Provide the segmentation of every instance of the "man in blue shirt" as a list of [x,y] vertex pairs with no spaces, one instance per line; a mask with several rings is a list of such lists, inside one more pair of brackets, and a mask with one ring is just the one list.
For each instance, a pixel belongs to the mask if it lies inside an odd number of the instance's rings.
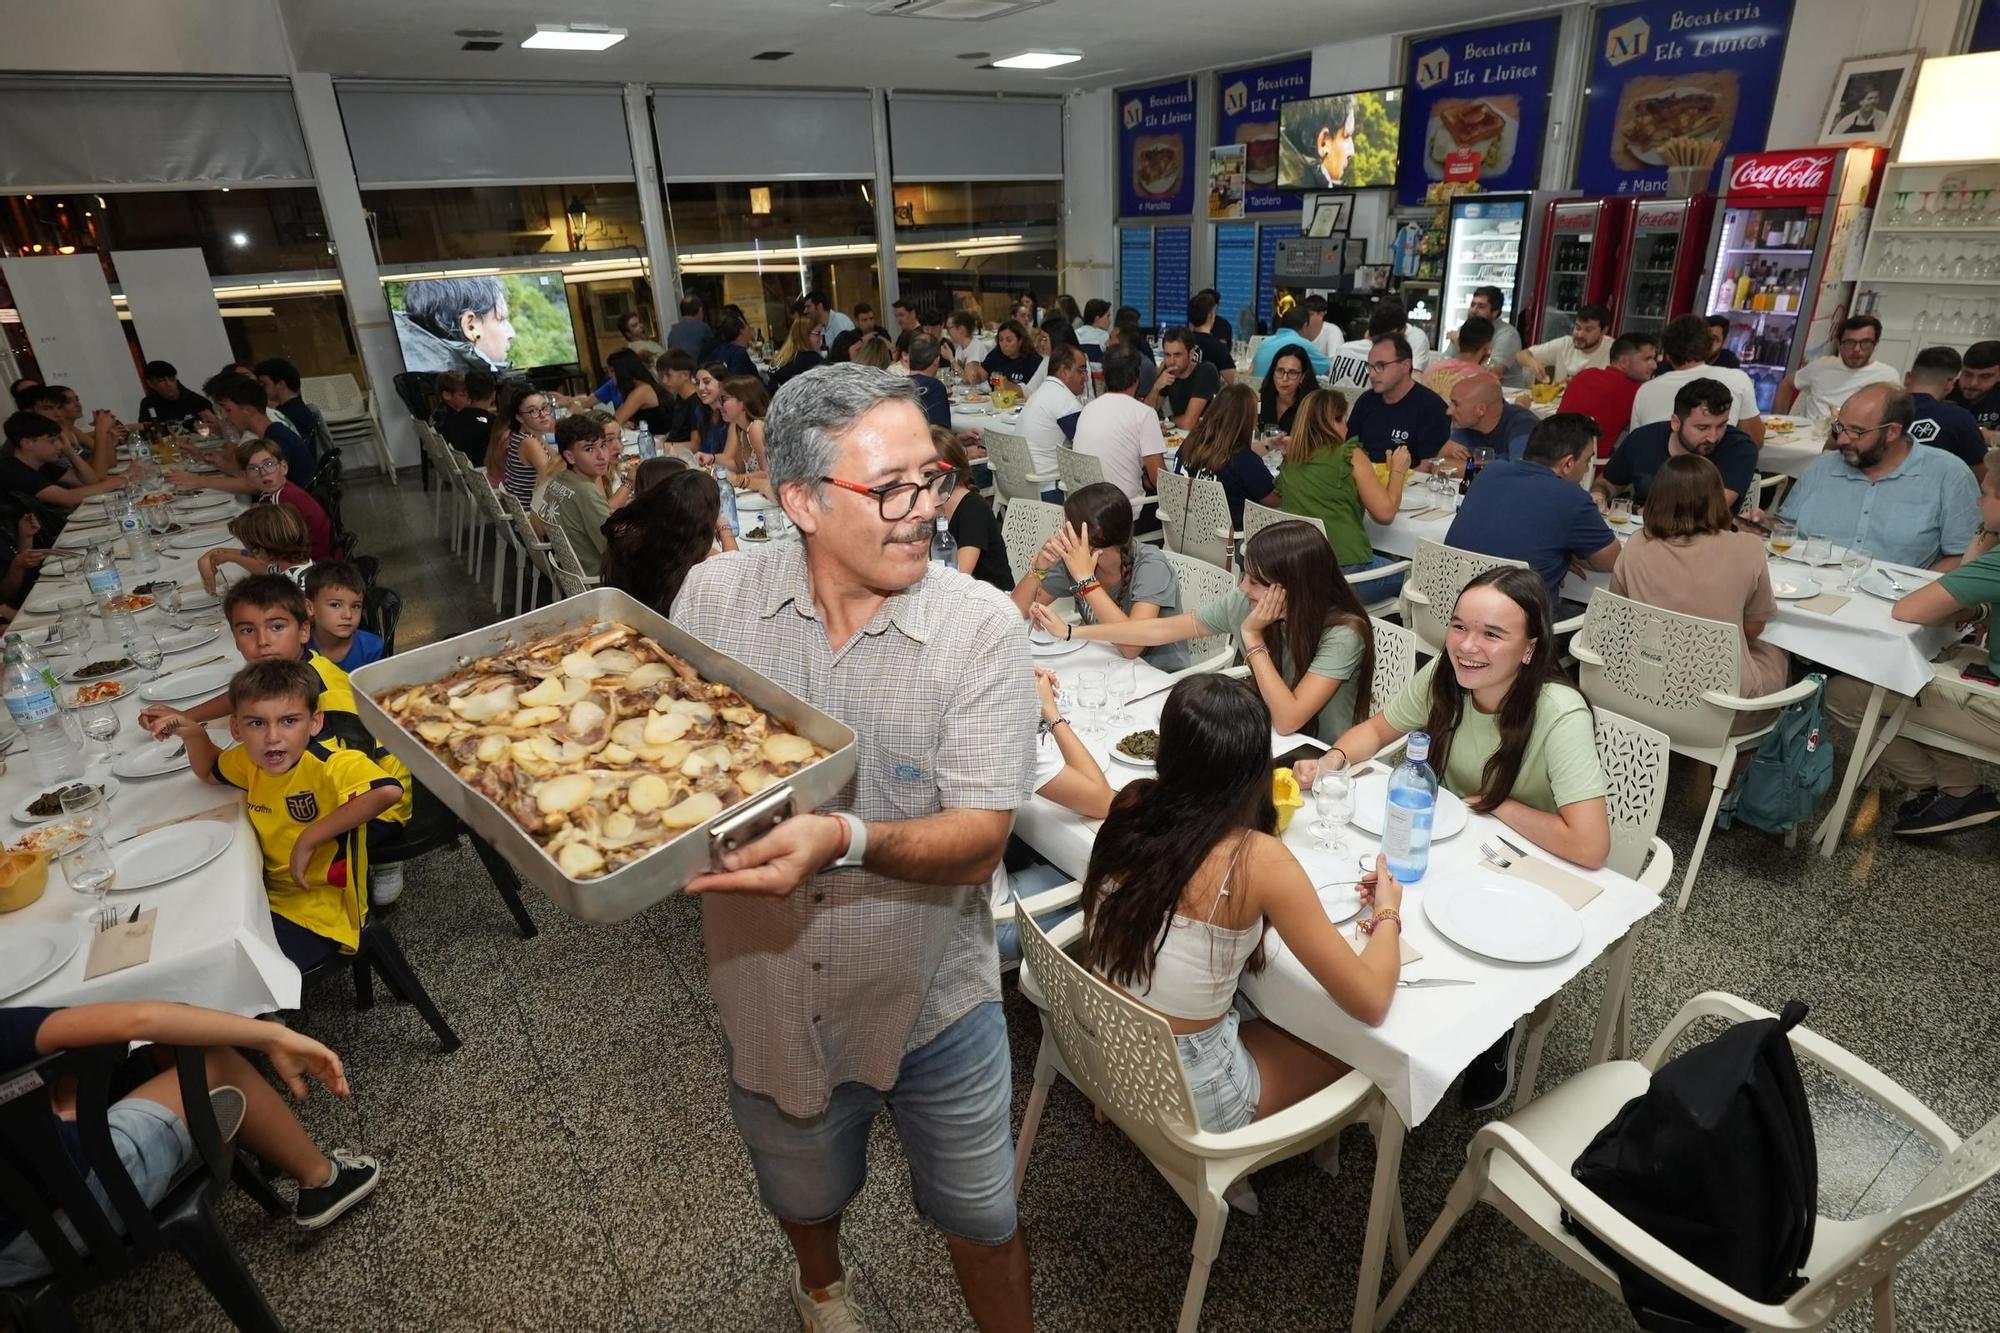
[[210,379],[204,386],[206,396],[212,400],[219,415],[238,436],[268,439],[279,445],[283,452],[291,477],[311,479],[318,462],[316,452],[283,415],[274,417],[267,411],[268,401],[265,391],[258,381],[246,375],[225,373]]
[[1907,434],[1916,410],[1910,393],[1895,386],[1875,383],[1853,393],[1835,416],[1831,430],[1839,452],[1824,454],[1809,466],[1782,503],[1779,518],[1795,523],[1800,537],[1824,538],[1840,546],[1864,551],[1878,561],[1943,571],[1955,568],[1978,528],[1978,485],[1966,465],[1942,449],[1915,447]]
[[825,345],[830,345],[841,333],[853,330],[857,327],[846,314],[831,306],[829,297],[825,292],[815,289],[806,293],[803,299],[804,313],[821,327]]
[[1408,447],[1413,466],[1426,471],[1434,456],[1465,458],[1466,450],[1450,442],[1451,420],[1444,400],[1415,379],[1411,345],[1403,334],[1393,333],[1372,340],[1367,366],[1371,387],[1352,404],[1347,424],[1348,437],[1357,440],[1373,462],[1385,462],[1397,447]]
[[1676,393],[1671,418],[1632,429],[1617,446],[1593,483],[1593,491],[1606,506],[1612,497],[1630,492],[1638,506],[1645,505],[1653,478],[1670,457],[1691,453],[1711,459],[1723,477],[1726,503],[1733,509],[1754,478],[1759,448],[1749,435],[1728,422],[1734,400],[1730,387],[1716,380],[1701,378],[1684,382]]
[[700,296],[690,293],[680,301],[680,319],[666,334],[666,345],[669,350],[682,349],[698,366],[705,363],[715,343],[715,336],[704,318],[704,307]]
[[918,333],[910,338],[908,353],[911,383],[916,390],[927,421],[932,425],[952,429],[948,391],[936,377],[940,353],[937,341],[926,334]]
[[1481,447],[1490,448],[1494,459],[1520,460],[1527,438],[1540,421],[1532,411],[1507,401],[1497,381],[1485,376],[1463,378],[1452,387],[1449,415],[1454,427],[1449,439],[1469,451]]
[[1303,330],[1309,315],[1302,302],[1295,305],[1278,319],[1278,330],[1260,343],[1253,359],[1252,373],[1260,379],[1268,374],[1271,361],[1279,349],[1289,346],[1298,346],[1306,352],[1316,375],[1323,376],[1328,373],[1330,361],[1325,352],[1304,336]]
[[1560,592],[1573,562],[1595,570],[1610,571],[1621,547],[1589,495],[1578,483],[1595,455],[1598,427],[1585,413],[1558,413],[1537,424],[1519,461],[1497,462],[1478,472],[1447,534],[1446,544],[1459,549],[1524,562],[1547,584],[1552,606],[1560,603]]
[[2000,430],[2000,341],[1986,340],[1971,345],[1966,349],[1955,386],[1947,400],[1969,410],[1982,430],[1988,432]]
[[1915,405],[1915,416],[1908,432],[1913,443],[1944,449],[1966,463],[1977,479],[1983,475],[1987,445],[1976,418],[1964,407],[1946,400],[1963,365],[1957,352],[1946,345],[1919,350],[1903,380]]
[[730,375],[760,376],[746,346],[750,331],[744,321],[729,313],[725,313],[717,319],[715,330],[717,343],[713,350],[713,360],[722,364]]

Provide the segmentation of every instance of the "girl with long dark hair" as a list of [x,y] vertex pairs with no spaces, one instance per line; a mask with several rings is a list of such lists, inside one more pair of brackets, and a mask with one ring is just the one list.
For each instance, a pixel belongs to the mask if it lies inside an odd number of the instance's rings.
[[486,453],[487,480],[497,488],[503,487],[526,508],[532,506],[538,479],[557,465],[551,445],[554,422],[550,400],[545,393],[526,384],[510,383],[502,389],[493,418],[493,430]]
[[995,335],[995,348],[984,357],[983,366],[989,376],[1004,376],[1030,394],[1039,384],[1043,376],[1046,359],[1036,351],[1026,324],[1018,319],[1009,319],[1001,324]]
[[647,427],[655,438],[665,444],[673,418],[666,406],[670,395],[638,353],[628,348],[621,348],[607,356],[606,365],[622,398],[614,414],[621,427],[629,425],[635,430],[642,425]]
[[1244,383],[1223,386],[1189,433],[1176,458],[1175,470],[1191,477],[1216,479],[1222,484],[1231,515],[1232,527],[1242,528],[1245,500],[1270,505],[1276,500],[1276,486],[1256,437],[1258,412],[1256,394]]
[[602,525],[607,546],[602,571],[602,583],[622,590],[667,615],[687,573],[710,554],[719,541],[722,551],[736,550],[735,538],[720,511],[719,493],[713,479],[701,471],[673,465],[669,460],[657,459],[642,463],[635,477],[635,497]]
[[720,404],[723,396],[723,384],[731,372],[721,362],[710,362],[700,367],[695,374],[695,388],[698,401],[696,450],[697,462],[706,467],[715,465],[727,447],[729,428],[723,417]]
[[1367,947],[1357,956],[1318,900],[1310,878],[1276,835],[1270,744],[1271,715],[1255,691],[1233,678],[1203,673],[1177,683],[1163,707],[1155,777],[1132,782],[1117,795],[1093,847],[1081,894],[1085,919],[1083,963],[1168,1019],[1194,1097],[1200,1128],[1214,1132],[1233,1130],[1311,1095],[1346,1071],[1340,1062],[1236,1006],[1240,976],[1262,970],[1265,927],[1273,928],[1342,1009],[1373,1026],[1388,1014],[1399,966],[1402,888],[1381,866],[1361,884],[1362,897],[1376,908]]
[[769,406],[769,394],[761,380],[754,375],[730,376],[722,382],[718,406],[729,433],[720,461],[746,485],[754,485],[765,473],[765,416]]
[[939,515],[956,544],[957,569],[1009,593],[1015,585],[1001,527],[978,488],[969,454],[952,430],[934,425],[929,429],[940,460],[951,466],[959,479],[952,493],[944,502]]
[[1321,387],[1309,358],[1303,347],[1293,344],[1280,349],[1272,358],[1261,386],[1258,419],[1261,426],[1277,428],[1284,437],[1293,433],[1299,407]]
[[[1016,584],[1011,595],[1025,618],[1034,605],[1072,596],[1085,624],[1118,625],[1176,616],[1182,611],[1179,583],[1171,564],[1157,547],[1135,542],[1130,501],[1117,485],[1102,481],[1078,489],[1065,500],[1063,524],[1031,561],[1027,572]],[[1179,671],[1191,664],[1186,650],[1178,641],[1165,641],[1143,649],[1144,660],[1163,671]],[[1140,645],[1119,645],[1125,657],[1141,656]]]
[[1366,700],[1373,675],[1374,633],[1367,612],[1339,569],[1324,538],[1308,524],[1286,521],[1261,530],[1247,545],[1240,589],[1219,601],[1176,616],[1114,625],[1071,626],[1043,605],[1031,609],[1036,622],[1052,636],[1122,644],[1157,645],[1225,631],[1236,635],[1258,690],[1280,732],[1308,732],[1321,737],[1339,736],[1353,724],[1359,700]]

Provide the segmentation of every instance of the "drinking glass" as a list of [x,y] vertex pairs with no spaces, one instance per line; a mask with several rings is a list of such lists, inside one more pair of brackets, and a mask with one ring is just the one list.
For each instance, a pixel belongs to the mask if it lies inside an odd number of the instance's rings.
[[1608,517],[1612,526],[1621,531],[1629,525],[1633,516],[1632,500],[1628,497],[1618,497],[1610,502]]
[[176,630],[185,630],[191,627],[191,615],[182,609],[180,589],[177,581],[162,581],[154,593],[156,604],[161,610],[168,623]]
[[86,634],[89,611],[88,599],[80,595],[65,597],[58,605],[59,627],[63,644],[80,647]]
[[1314,810],[1317,817],[1310,830],[1319,849],[1336,856],[1345,850],[1344,831],[1354,809],[1353,776],[1343,768],[1328,763],[1323,765],[1315,777],[1312,790]]
[[91,836],[82,839],[58,856],[67,883],[71,890],[87,899],[84,915],[87,919],[94,916],[104,903],[106,894],[115,884],[116,868],[109,848],[101,837]]
[[1806,538],[1801,547],[1802,553],[1800,559],[1807,565],[1816,567],[1830,563],[1830,544],[1826,539],[1816,538]]
[[1851,592],[1855,590],[1857,580],[1870,566],[1870,558],[1865,552],[1852,548],[1844,550],[1840,562],[1844,576],[1843,591]]
[[1130,720],[1127,711],[1127,703],[1136,692],[1137,660],[1122,658],[1107,671],[1107,689],[1109,693],[1110,721],[1115,726],[1124,727]]
[[152,634],[135,629],[127,638],[125,646],[127,655],[138,665],[147,671],[149,680],[158,678],[164,655],[158,640]]
[[1094,736],[1101,733],[1101,715],[1107,704],[1107,685],[1104,671],[1092,669],[1079,672],[1077,676],[1077,705],[1083,719],[1081,730],[1086,736]]
[[94,837],[102,834],[107,813],[102,788],[88,783],[78,782],[62,788],[58,794],[64,819],[74,825],[81,834]]
[[110,743],[120,731],[121,722],[113,703],[107,701],[79,706],[75,711],[79,726],[86,737],[101,744],[106,758],[111,756]]

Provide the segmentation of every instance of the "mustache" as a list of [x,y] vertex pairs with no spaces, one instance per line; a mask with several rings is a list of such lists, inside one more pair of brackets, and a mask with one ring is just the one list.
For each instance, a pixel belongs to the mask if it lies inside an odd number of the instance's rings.
[[933,531],[933,525],[929,523],[894,528],[884,541],[885,545],[904,543],[920,540],[929,540]]

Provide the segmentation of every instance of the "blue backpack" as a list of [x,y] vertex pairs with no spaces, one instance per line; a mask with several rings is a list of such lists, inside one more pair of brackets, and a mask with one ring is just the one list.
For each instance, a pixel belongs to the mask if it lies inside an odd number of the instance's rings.
[[1835,755],[1832,737],[1823,727],[1822,711],[1825,677],[1816,673],[1806,677],[1818,687],[1810,697],[1785,707],[1775,728],[1761,742],[1753,760],[1717,814],[1717,827],[1727,830],[1737,820],[1770,833],[1784,834],[1811,818],[1834,780]]

